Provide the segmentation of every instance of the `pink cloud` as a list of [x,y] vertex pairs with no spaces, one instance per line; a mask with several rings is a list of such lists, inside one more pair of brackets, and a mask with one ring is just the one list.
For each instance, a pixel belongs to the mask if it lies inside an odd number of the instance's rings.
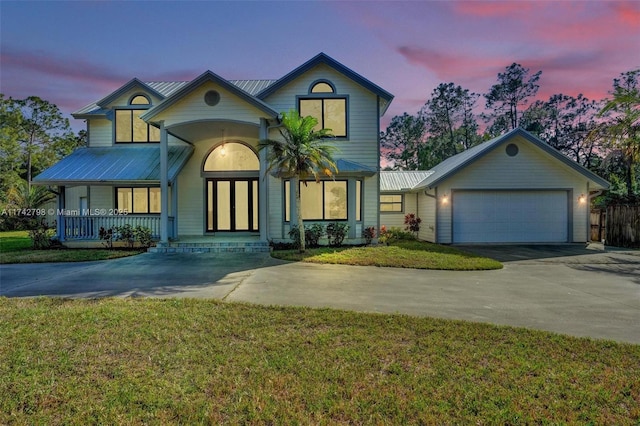
[[513,1],[509,2],[503,1],[496,2],[480,1],[457,1],[453,3],[454,12],[461,14],[479,17],[499,17],[512,16],[515,14],[521,14],[526,13],[533,9],[534,4],[531,2],[525,2],[521,1],[517,2]]

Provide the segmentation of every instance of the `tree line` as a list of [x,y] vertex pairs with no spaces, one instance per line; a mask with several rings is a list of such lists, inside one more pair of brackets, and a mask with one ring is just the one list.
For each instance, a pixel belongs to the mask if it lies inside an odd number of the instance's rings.
[[36,96],[31,96],[24,99],[14,99],[0,94],[0,205],[15,208],[34,208],[53,198],[54,194],[45,187],[31,185],[33,177],[54,164],[77,148],[86,144],[86,133],[83,129],[76,135],[72,130],[68,119],[64,117],[57,106]]
[[[452,82],[439,84],[416,115],[406,113],[393,117],[387,129],[380,133],[383,157],[391,165],[386,169],[405,170],[428,170],[444,160],[476,145],[518,127],[525,129],[562,153],[611,182],[610,199],[637,201],[640,197],[640,69],[625,72],[613,80],[613,87],[608,98],[600,100],[591,100],[581,94],[576,97],[563,94],[554,94],[547,100],[535,100],[542,71],[533,72],[514,62],[497,75],[497,82],[484,94],[475,93]],[[481,98],[485,101],[483,112],[477,112]]]

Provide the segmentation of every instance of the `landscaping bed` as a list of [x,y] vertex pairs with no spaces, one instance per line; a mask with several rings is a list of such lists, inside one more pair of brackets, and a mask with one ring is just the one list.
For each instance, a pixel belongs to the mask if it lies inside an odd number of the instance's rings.
[[276,250],[271,253],[273,257],[285,260],[367,266],[394,267],[424,269],[453,270],[489,270],[502,268],[502,264],[498,261],[459,250],[455,248],[416,240],[401,240],[385,245],[378,245],[358,247],[324,247],[307,249],[304,253],[300,253],[296,250]]

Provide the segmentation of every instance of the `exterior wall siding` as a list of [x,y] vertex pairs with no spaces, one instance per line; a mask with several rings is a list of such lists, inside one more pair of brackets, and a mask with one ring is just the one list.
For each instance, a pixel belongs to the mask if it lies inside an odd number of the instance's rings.
[[422,220],[421,227],[418,236],[419,239],[431,242],[436,242],[436,202],[435,198],[424,194],[424,191],[421,191],[416,194],[418,199],[418,206],[419,216]]
[[[506,144],[496,149],[478,160],[438,186],[438,232],[437,236],[438,242],[447,244],[452,242],[452,202],[451,195],[455,196],[455,189],[520,189],[524,190],[539,189],[553,189],[572,190],[572,218],[573,226],[569,233],[570,239],[575,242],[585,242],[587,237],[589,203],[579,204],[578,199],[579,194],[588,194],[588,184],[586,178],[553,158],[528,142],[520,138],[515,138],[508,143],[515,143],[519,149],[518,155],[510,158],[505,152]],[[448,203],[444,204],[441,197],[446,193],[449,197]]]
[[[153,121],[165,120],[165,126],[169,127],[174,124],[200,120],[232,120],[260,124],[260,117],[264,117],[265,113],[257,108],[249,104],[231,92],[212,82],[207,82],[179,101],[154,117]],[[206,104],[204,100],[205,92],[212,90],[220,92],[220,100],[218,104],[212,107]]]
[[113,134],[112,121],[105,118],[93,118],[89,120],[89,138],[88,147],[107,147],[113,145]]
[[328,80],[335,85],[337,95],[348,95],[348,140],[336,140],[335,144],[339,151],[335,156],[357,162],[376,169],[379,165],[377,138],[379,133],[378,124],[377,97],[370,92],[340,73],[325,65],[319,65],[311,70],[295,79],[264,100],[274,109],[281,112],[297,108],[297,96],[307,95],[312,82],[322,79]]
[[388,229],[395,227],[404,230],[405,225],[404,222],[404,218],[406,214],[413,213],[420,215],[417,201],[415,193],[403,193],[404,208],[403,212],[392,213],[380,212],[380,218],[381,226],[384,225]]

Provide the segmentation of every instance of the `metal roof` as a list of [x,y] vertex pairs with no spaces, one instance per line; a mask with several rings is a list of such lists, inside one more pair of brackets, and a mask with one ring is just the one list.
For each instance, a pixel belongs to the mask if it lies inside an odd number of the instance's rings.
[[390,192],[405,191],[412,190],[417,185],[432,174],[435,172],[428,170],[426,171],[423,170],[419,171],[380,171],[380,192]]
[[[78,149],[34,178],[33,183],[43,185],[97,184],[114,183],[160,183],[160,148],[158,144],[153,146],[116,146],[93,148],[82,148]],[[193,152],[193,148],[189,146],[168,146],[168,175],[169,181],[173,181]]]
[[348,160],[342,159],[338,159],[335,161],[338,171],[338,175],[345,175],[350,174],[358,176],[372,176],[376,173],[376,169],[363,165],[359,163]]
[[[227,81],[252,96],[254,96],[258,93],[277,81],[272,79],[270,80],[229,80]],[[168,82],[156,81],[154,82],[146,82],[142,83],[154,91],[160,94],[165,98],[171,95],[191,82],[187,81],[170,81]],[[104,115],[109,111],[98,106],[97,102],[93,102],[78,110],[71,114],[77,118],[88,115]],[[125,86],[129,85],[128,82]]]
[[610,186],[608,182],[595,174],[578,163],[567,157],[546,143],[521,128],[517,128],[502,135],[471,148],[447,159],[440,163],[431,170],[433,173],[417,185],[416,188],[430,188],[435,187],[438,183],[451,176],[488,153],[497,147],[505,143],[515,137],[520,137],[543,150],[558,160],[586,177],[597,185],[605,189]]
[[299,76],[320,64],[324,64],[339,72],[359,84],[379,97],[380,117],[385,113],[394,96],[390,93],[334,59],[323,52],[320,53],[264,89],[256,95],[259,99],[264,99]]

